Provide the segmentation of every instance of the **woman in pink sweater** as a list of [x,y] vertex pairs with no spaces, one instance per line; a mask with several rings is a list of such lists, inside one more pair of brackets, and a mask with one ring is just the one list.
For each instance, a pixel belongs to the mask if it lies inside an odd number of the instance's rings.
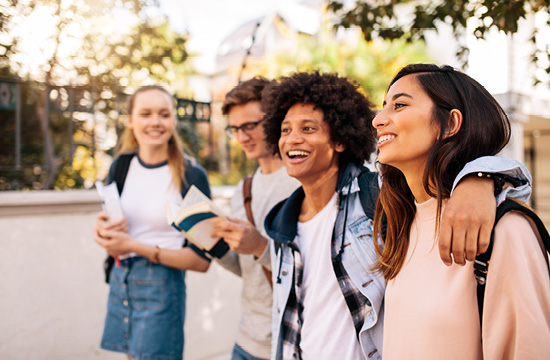
[[528,219],[514,211],[504,216],[495,228],[494,246],[486,285],[482,330],[480,324],[473,264],[445,266],[438,256],[438,226],[455,177],[467,162],[478,157],[497,154],[508,143],[510,136],[510,123],[504,111],[493,97],[477,82],[468,76],[448,66],[414,64],[403,68],[390,83],[382,111],[372,120],[378,135],[379,160],[383,180],[375,220],[375,232],[382,234],[382,213],[387,215],[387,229],[385,247],[378,250],[380,257],[376,268],[383,273],[387,281],[385,306],[383,359],[550,359],[550,283],[548,267],[538,242],[539,233]]

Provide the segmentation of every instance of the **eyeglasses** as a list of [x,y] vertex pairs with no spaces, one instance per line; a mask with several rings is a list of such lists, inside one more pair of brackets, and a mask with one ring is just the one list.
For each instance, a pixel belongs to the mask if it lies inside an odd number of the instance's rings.
[[249,131],[253,131],[263,119],[260,120],[255,122],[249,122],[245,123],[240,126],[227,126],[225,129],[227,136],[231,137],[235,137],[238,135],[238,131],[241,130],[246,133],[248,134]]

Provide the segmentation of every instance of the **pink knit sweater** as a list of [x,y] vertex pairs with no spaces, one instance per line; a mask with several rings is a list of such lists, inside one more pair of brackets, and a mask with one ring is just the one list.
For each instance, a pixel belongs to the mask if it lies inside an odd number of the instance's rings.
[[500,220],[495,231],[495,242],[487,278],[482,337],[480,331],[476,291],[477,284],[473,272],[473,263],[469,262],[464,266],[455,265],[448,267],[441,262],[435,231],[436,200],[432,199],[417,205],[417,214],[410,233],[411,238],[405,263],[397,277],[388,283],[385,299],[384,343],[383,355],[385,359],[550,359],[550,282],[548,268],[538,242],[536,228],[523,216],[517,213],[509,213]]

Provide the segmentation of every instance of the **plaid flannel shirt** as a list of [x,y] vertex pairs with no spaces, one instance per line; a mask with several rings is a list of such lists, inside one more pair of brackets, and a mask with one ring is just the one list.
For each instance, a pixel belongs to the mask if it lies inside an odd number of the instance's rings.
[[301,255],[297,247],[291,245],[294,261],[294,274],[293,285],[291,289],[286,307],[284,311],[281,329],[283,340],[283,359],[302,359],[300,346],[301,334],[301,326],[303,322],[302,314],[303,312],[303,306],[301,302],[301,294],[303,275],[303,265]]

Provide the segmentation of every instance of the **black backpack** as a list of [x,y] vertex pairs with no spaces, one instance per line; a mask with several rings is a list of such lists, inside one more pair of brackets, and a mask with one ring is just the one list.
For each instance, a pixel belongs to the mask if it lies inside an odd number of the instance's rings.
[[507,199],[497,207],[495,222],[491,235],[490,243],[487,251],[484,253],[477,256],[474,265],[475,270],[474,271],[478,284],[477,289],[478,307],[479,309],[480,325],[482,325],[483,308],[486,279],[486,277],[489,265],[489,261],[492,253],[494,238],[494,227],[501,218],[509,211],[518,211],[532,219],[536,226],[541,237],[542,243],[541,249],[545,254],[545,258],[548,266],[548,253],[550,253],[550,236],[542,221],[537,214],[527,207],[513,200]]

